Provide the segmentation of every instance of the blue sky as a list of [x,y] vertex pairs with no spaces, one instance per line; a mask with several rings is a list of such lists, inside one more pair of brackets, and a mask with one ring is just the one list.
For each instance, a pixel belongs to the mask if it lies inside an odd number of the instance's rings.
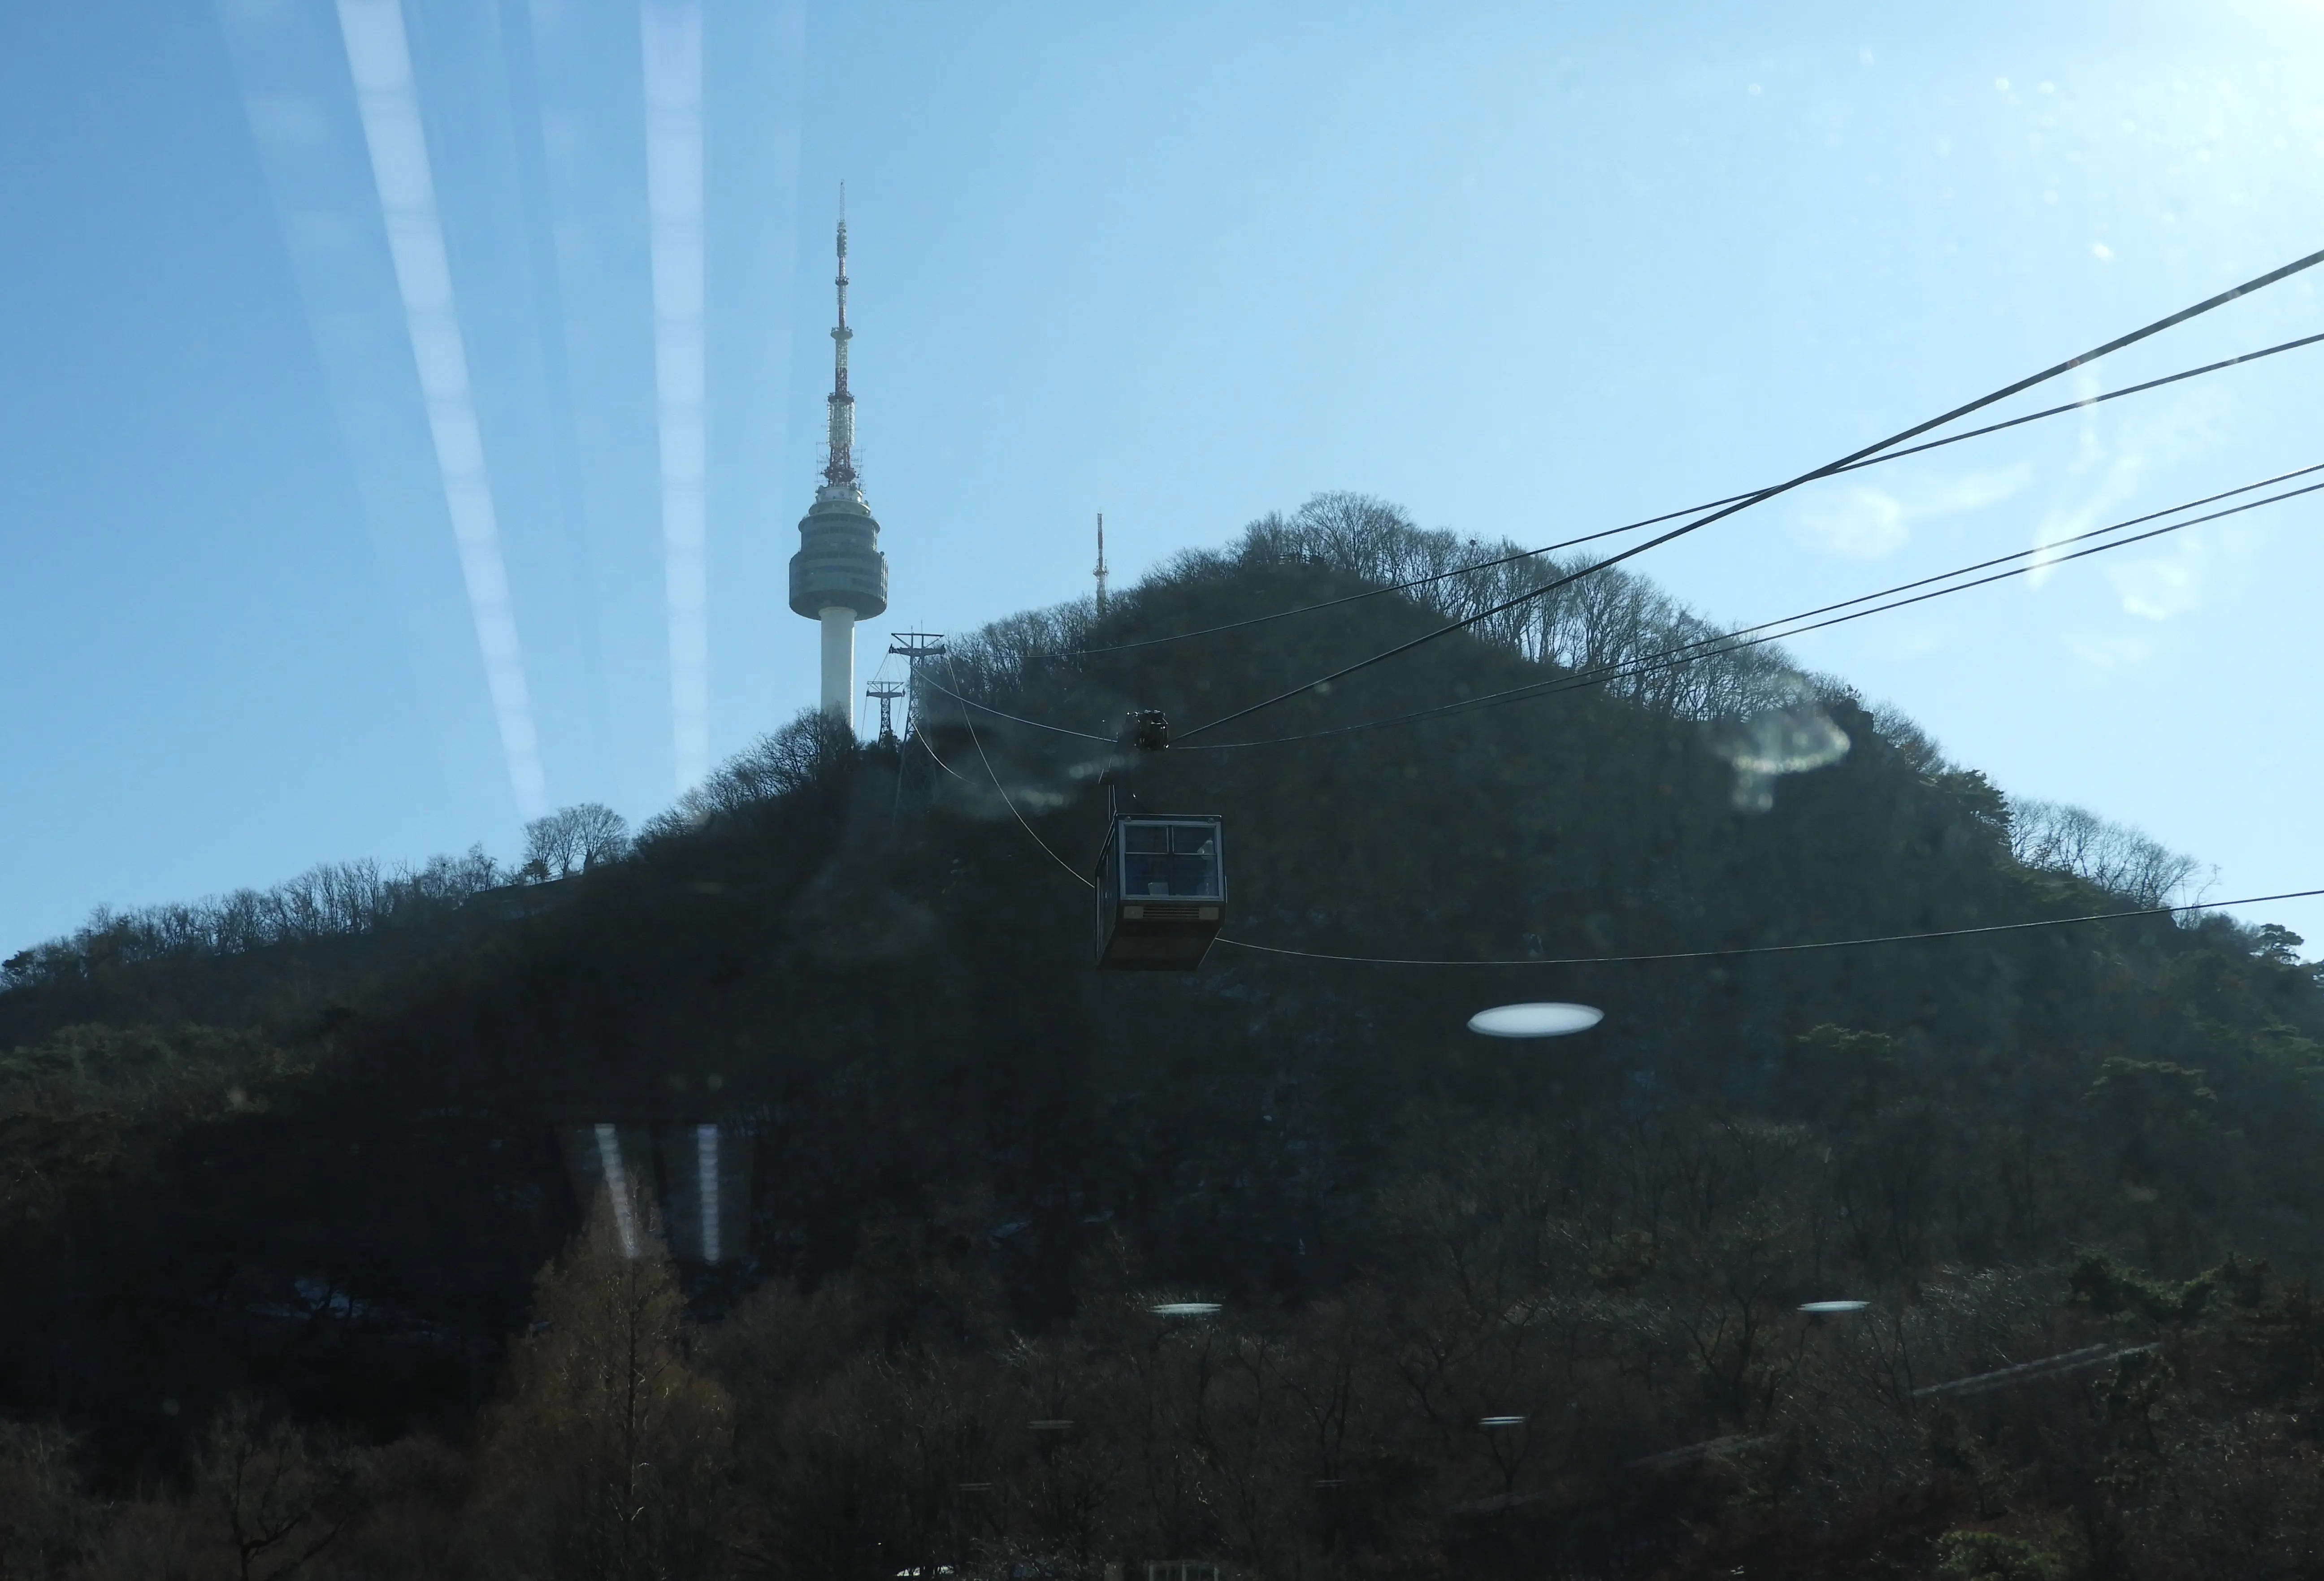
[[[890,626],[949,630],[1087,592],[1094,511],[1122,576],[1325,488],[1377,492],[1432,525],[1538,543],[1788,475],[2324,244],[2324,10],[2311,5],[2161,6],[817,6],[752,0],[220,0],[214,9],[88,3],[0,12],[0,546],[2,949],[63,930],[89,911],[273,881],[322,859],[517,848],[525,810],[591,799],[648,816],[692,773],[813,700],[816,629],[786,610],[784,572],[810,492],[828,367],[830,219],[847,181],[862,471],[891,565],[892,607],[859,641],[867,673]],[[2324,510],[2311,501],[1808,639],[1798,656],[1905,710],[2012,792],[2083,803],[2218,865],[2221,896],[2324,884],[2324,840],[2310,810],[2324,757],[2309,699]],[[2319,348],[1803,491],[1636,563],[1715,619],[1771,617],[2316,461]],[[2064,399],[2324,328],[2317,290],[2294,280],[2061,383]],[[2324,944],[2324,905],[2267,910]],[[1505,728],[1555,729],[1553,703]]]

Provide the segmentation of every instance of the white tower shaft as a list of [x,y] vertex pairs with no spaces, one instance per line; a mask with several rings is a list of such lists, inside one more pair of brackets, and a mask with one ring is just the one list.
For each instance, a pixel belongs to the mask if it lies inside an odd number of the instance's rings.
[[850,723],[853,694],[854,611],[842,606],[826,606],[818,612],[821,624],[821,669],[820,706],[823,712],[836,722]]

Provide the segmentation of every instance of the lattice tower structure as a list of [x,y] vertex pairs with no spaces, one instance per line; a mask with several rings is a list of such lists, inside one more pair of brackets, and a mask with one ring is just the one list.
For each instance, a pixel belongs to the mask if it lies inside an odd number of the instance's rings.
[[911,688],[907,699],[906,735],[909,736],[916,724],[919,665],[925,659],[942,658],[946,653],[945,634],[916,631],[891,632],[889,654],[905,657],[908,661]]

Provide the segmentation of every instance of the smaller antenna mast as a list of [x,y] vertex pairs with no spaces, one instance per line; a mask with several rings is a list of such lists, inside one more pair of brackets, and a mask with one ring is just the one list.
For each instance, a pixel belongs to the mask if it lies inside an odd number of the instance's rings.
[[1107,613],[1107,586],[1108,570],[1105,560],[1102,512],[1096,515],[1097,558],[1094,569],[1096,613],[1101,619]]

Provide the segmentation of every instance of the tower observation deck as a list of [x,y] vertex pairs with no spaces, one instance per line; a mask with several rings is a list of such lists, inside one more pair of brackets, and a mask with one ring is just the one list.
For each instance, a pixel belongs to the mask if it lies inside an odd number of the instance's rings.
[[878,546],[879,528],[862,492],[853,462],[853,399],[848,386],[848,347],[853,336],[845,319],[847,234],[843,208],[837,229],[837,322],[835,329],[835,382],[828,401],[827,455],[821,483],[807,515],[798,523],[802,547],[789,563],[789,605],[795,613],[821,622],[821,710],[839,721],[849,722],[853,703],[854,623],[883,613],[887,606],[888,568]]

